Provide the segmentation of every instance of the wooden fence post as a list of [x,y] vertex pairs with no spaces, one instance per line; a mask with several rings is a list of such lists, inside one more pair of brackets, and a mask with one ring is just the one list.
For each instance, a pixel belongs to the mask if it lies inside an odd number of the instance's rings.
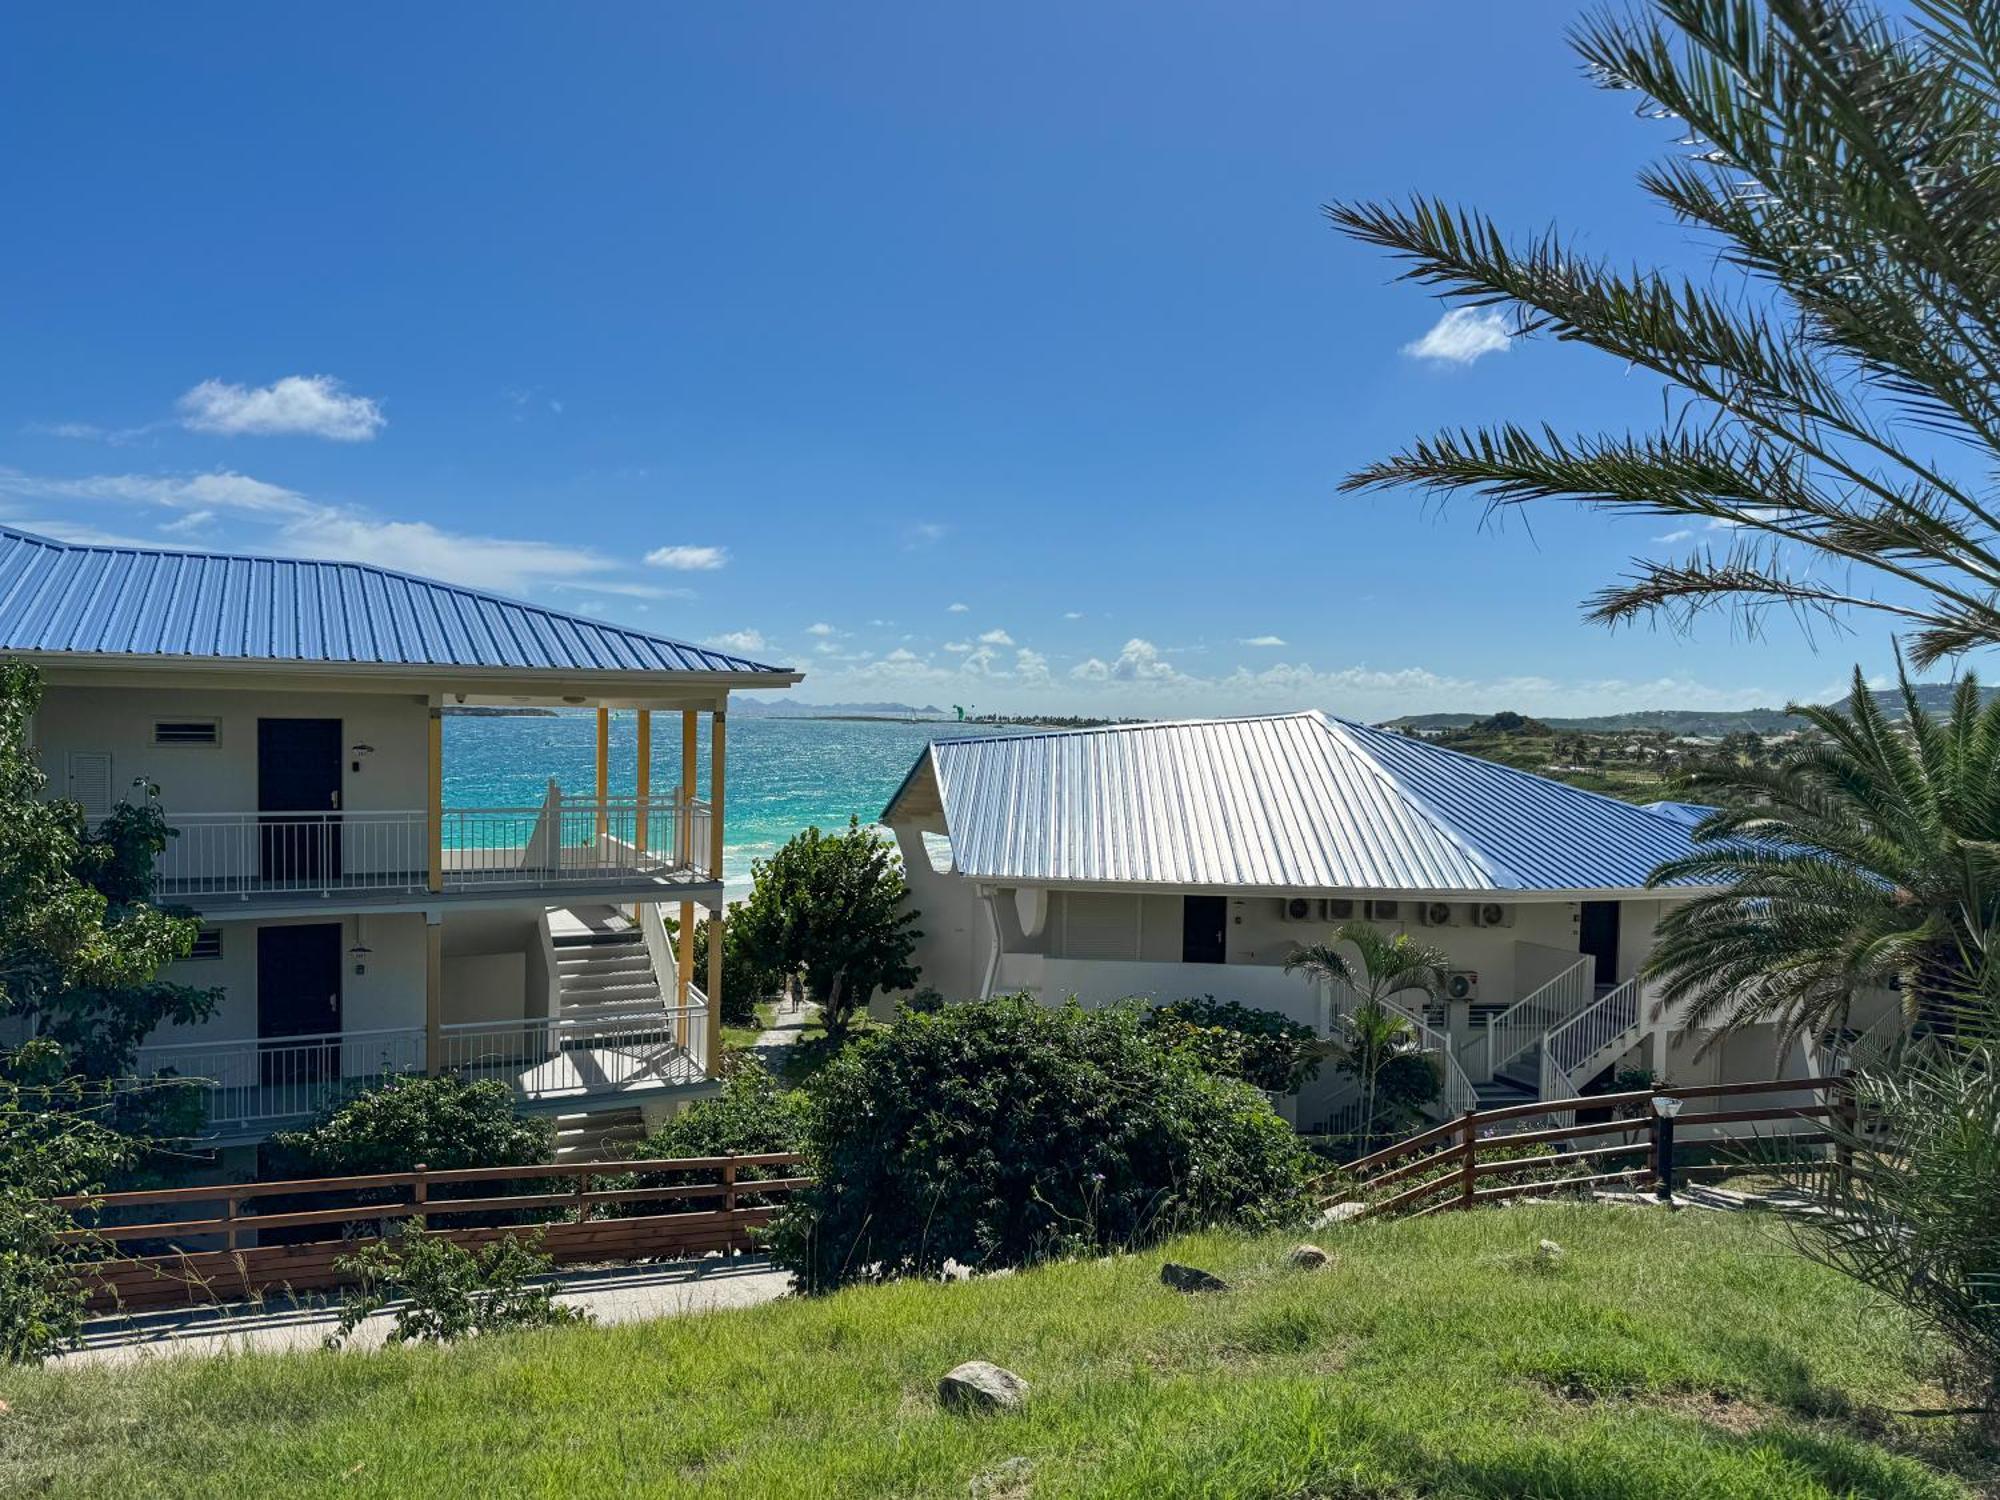
[[1468,1110],[1463,1115],[1461,1125],[1461,1171],[1459,1207],[1468,1210],[1474,1205],[1476,1186],[1476,1110]]
[[732,1257],[740,1251],[737,1241],[738,1229],[735,1217],[737,1210],[736,1190],[737,1176],[737,1165],[733,1159],[725,1162],[722,1169],[723,1207],[726,1219],[726,1231],[729,1253]]
[[233,1252],[239,1249],[239,1240],[238,1219],[240,1211],[241,1200],[238,1195],[232,1194],[225,1197],[225,1248]]
[[588,1222],[591,1215],[591,1206],[588,1201],[587,1196],[591,1175],[588,1171],[579,1171],[576,1181],[576,1197],[575,1222],[580,1223]]
[[[415,1165],[412,1186],[412,1205],[420,1210],[428,1202],[427,1171],[426,1163],[419,1163]],[[427,1216],[420,1211],[412,1216],[411,1222],[418,1233],[427,1231]]]

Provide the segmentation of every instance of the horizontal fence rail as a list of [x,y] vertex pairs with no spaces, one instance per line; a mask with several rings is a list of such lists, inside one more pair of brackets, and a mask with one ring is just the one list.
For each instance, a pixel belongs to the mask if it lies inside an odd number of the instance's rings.
[[[534,807],[445,809],[434,836],[442,889],[451,892],[510,887],[561,886],[639,879],[709,880],[709,812],[706,804],[661,799],[565,797],[553,788],[548,798]],[[157,865],[161,893],[178,897],[363,891],[421,891],[429,889],[434,842],[432,817],[422,810],[168,813],[167,822],[175,832]]]
[[279,1290],[312,1291],[338,1287],[350,1279],[335,1263],[371,1242],[419,1229],[472,1245],[505,1236],[529,1238],[559,1264],[746,1251],[783,1199],[813,1183],[798,1153],[765,1153],[701,1158],[644,1159],[393,1173],[76,1196],[50,1200],[71,1214],[76,1227],[62,1233],[85,1257],[78,1265],[92,1308],[140,1311],[234,1300]]
[[[1819,1121],[1853,1118],[1853,1096],[1844,1076],[1655,1089],[1553,1100],[1471,1112],[1357,1160],[1328,1178],[1327,1205],[1360,1202],[1362,1217],[1417,1214],[1467,1208],[1514,1197],[1551,1195],[1615,1186],[1642,1186],[1660,1175],[1651,1099],[1708,1100],[1774,1095],[1794,1102],[1680,1112],[1674,1122],[1680,1151],[1719,1155],[1718,1161],[1676,1166],[1675,1176],[1723,1173],[1771,1164],[1771,1154],[1823,1147],[1829,1139]],[[1585,1123],[1577,1121],[1578,1111],[1609,1113],[1611,1118]],[[1556,1173],[1529,1181],[1491,1181],[1537,1173]],[[1552,1116],[1563,1122],[1551,1126],[1539,1122]]]

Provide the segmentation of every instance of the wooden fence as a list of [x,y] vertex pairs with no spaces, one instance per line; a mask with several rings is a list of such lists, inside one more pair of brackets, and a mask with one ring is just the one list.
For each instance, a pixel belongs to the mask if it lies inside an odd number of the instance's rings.
[[[539,1237],[540,1249],[559,1263],[614,1262],[752,1249],[752,1231],[770,1221],[776,1200],[811,1184],[810,1177],[743,1175],[804,1165],[796,1153],[772,1153],[709,1158],[659,1159],[411,1172],[116,1193],[53,1200],[76,1218],[78,1227],[65,1233],[87,1256],[79,1265],[94,1310],[150,1310],[235,1300],[281,1291],[302,1292],[336,1288],[350,1280],[334,1263],[404,1223],[469,1246],[507,1235]],[[630,1185],[631,1177],[668,1173],[696,1178],[666,1186]],[[335,1199],[302,1209],[281,1205],[260,1213],[267,1199]],[[604,1212],[619,1205],[642,1205],[622,1218]],[[436,1196],[440,1189],[473,1188],[473,1194]],[[480,1225],[452,1227],[472,1215]]]
[[[1653,1089],[1522,1104],[1468,1113],[1357,1160],[1333,1177],[1341,1186],[1326,1197],[1328,1205],[1361,1200],[1364,1217],[1464,1209],[1513,1198],[1655,1183],[1660,1174],[1658,1126],[1650,1101],[1662,1096],[1688,1101],[1760,1095],[1806,1095],[1796,1104],[1682,1111],[1674,1120],[1675,1178],[1749,1171],[1827,1144],[1829,1137],[1811,1122],[1852,1117],[1853,1097],[1844,1076]],[[1624,1117],[1510,1131],[1495,1128],[1568,1112],[1637,1111]],[[1518,1182],[1504,1179],[1559,1170],[1559,1175]],[[1540,1153],[1521,1153],[1527,1147],[1553,1148]],[[1698,1129],[1708,1132],[1691,1140],[1686,1133]]]

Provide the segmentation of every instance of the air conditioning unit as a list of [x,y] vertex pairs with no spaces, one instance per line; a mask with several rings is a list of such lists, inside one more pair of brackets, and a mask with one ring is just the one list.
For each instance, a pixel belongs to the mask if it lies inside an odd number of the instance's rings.
[[1477,1001],[1479,994],[1479,976],[1477,971],[1465,970],[1448,971],[1444,990],[1445,998],[1454,1001]]
[[1288,922],[1310,922],[1318,919],[1318,903],[1308,898],[1295,896],[1279,899],[1279,912],[1280,920]]
[[1474,904],[1469,909],[1473,926],[1480,927],[1511,927],[1515,921],[1513,908],[1504,904],[1487,902]]
[[1328,898],[1323,902],[1325,916],[1328,921],[1345,921],[1353,919],[1357,912],[1357,902],[1351,898]]
[[1444,902],[1424,902],[1418,904],[1418,919],[1421,925],[1434,927],[1451,925],[1453,910],[1451,904]]
[[1403,920],[1401,909],[1403,903],[1393,900],[1371,900],[1366,903],[1366,914],[1371,920],[1388,921],[1398,921]]

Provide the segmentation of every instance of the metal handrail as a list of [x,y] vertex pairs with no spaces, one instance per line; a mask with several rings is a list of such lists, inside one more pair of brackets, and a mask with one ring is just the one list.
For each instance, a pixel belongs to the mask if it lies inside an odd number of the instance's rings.
[[[1467,1038],[1459,1050],[1462,1055],[1483,1047],[1485,1052],[1485,1072],[1488,1077],[1532,1045],[1556,1023],[1591,1003],[1592,984],[1579,976],[1594,971],[1595,957],[1582,954],[1576,961],[1498,1015],[1488,1017],[1482,1030]],[[1515,1019],[1527,1012],[1527,1019]]]

